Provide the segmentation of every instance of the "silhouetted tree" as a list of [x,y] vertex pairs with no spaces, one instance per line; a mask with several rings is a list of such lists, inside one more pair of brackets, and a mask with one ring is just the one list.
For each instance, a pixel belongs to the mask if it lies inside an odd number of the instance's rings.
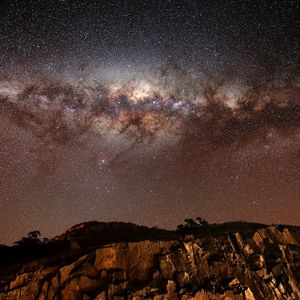
[[39,239],[40,235],[41,237],[41,232],[37,230],[33,231],[32,231],[28,233],[28,237],[34,239]]
[[202,230],[209,225],[208,221],[202,218],[198,217],[197,216],[196,221],[191,218],[188,218],[184,220],[185,223],[177,226],[177,232],[179,232],[185,234],[192,234],[200,232]]
[[197,223],[201,226],[208,226],[209,224],[207,220],[200,217],[197,217],[196,219]]
[[41,232],[37,230],[36,230],[29,232],[27,236],[22,238],[21,240],[15,242],[14,244],[21,246],[26,246],[26,245],[30,246],[41,245],[48,242],[48,240],[47,238],[43,238],[43,240],[41,240]]
[[50,241],[50,239],[49,239],[45,237],[44,237],[42,241],[43,244],[48,244]]
[[184,220],[185,224],[185,226],[186,226],[190,228],[195,228],[199,225],[191,218],[188,218]]

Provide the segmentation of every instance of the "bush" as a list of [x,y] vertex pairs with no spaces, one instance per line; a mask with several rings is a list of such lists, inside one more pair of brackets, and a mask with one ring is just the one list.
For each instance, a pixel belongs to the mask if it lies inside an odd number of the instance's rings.
[[196,220],[192,219],[193,218],[188,218],[184,220],[185,223],[177,226],[177,232],[185,234],[193,234],[201,232],[205,228],[210,225],[209,224],[205,219],[198,217],[197,216]]

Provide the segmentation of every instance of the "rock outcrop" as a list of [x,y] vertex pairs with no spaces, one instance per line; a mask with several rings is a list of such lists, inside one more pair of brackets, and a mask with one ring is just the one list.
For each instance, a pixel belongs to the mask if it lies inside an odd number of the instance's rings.
[[30,300],[48,300],[52,299],[75,300],[80,299],[115,300],[130,299],[134,300],[149,299],[157,300],[178,299],[191,300],[250,299],[300,299],[300,245],[295,234],[286,228],[280,230],[276,225],[257,230],[249,236],[242,233],[233,233],[216,237],[197,238],[190,236],[181,239],[165,241],[161,240],[115,243],[98,247],[71,261],[63,261],[47,267],[38,260],[28,263],[20,269],[19,273],[9,278],[5,275],[0,278],[0,300],[15,300],[19,299]]

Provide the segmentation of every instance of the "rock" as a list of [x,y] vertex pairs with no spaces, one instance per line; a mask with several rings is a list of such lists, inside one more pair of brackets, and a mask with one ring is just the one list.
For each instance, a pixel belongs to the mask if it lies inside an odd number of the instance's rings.
[[91,263],[86,261],[81,266],[77,271],[73,271],[70,273],[73,273],[69,275],[69,278],[72,279],[73,277],[86,276],[90,278],[96,278],[98,277],[98,273],[96,269]]
[[134,297],[137,298],[141,298],[143,299],[151,293],[151,291],[150,287],[145,287],[144,289],[137,291],[134,293]]
[[285,228],[282,233],[283,237],[286,242],[286,244],[295,245],[299,245],[298,241],[295,238],[287,228]]
[[85,255],[84,256],[78,259],[78,260],[71,264],[64,267],[59,270],[60,274],[60,285],[62,286],[70,279],[70,275],[73,270],[77,267],[81,265],[87,258],[89,256]]
[[167,287],[167,299],[174,300],[179,300],[179,298],[178,294],[176,290],[176,283],[174,281],[168,280]]
[[[45,259],[37,260],[20,266],[19,274],[1,278],[0,285],[0,300],[29,300],[33,299],[44,300],[94,300],[108,300],[121,299],[140,300],[144,299],[167,300],[196,300],[210,299],[214,300],[295,299],[300,299],[300,246],[293,232],[287,229],[280,230],[276,225],[258,230],[251,235],[241,234],[205,238],[196,240],[192,238],[170,241],[144,241],[129,243],[116,243],[102,247],[90,248],[84,255],[84,244],[80,243],[82,256],[72,256],[65,260],[45,264]],[[79,230],[87,230],[85,226]]]
[[263,252],[264,248],[265,248],[264,239],[262,235],[261,235],[259,231],[255,233],[253,237],[253,240],[260,251]]
[[132,243],[128,243],[116,244],[96,250],[96,255],[95,266],[98,271],[110,269],[117,269],[126,270],[127,272],[128,279],[132,281],[137,281],[144,282],[149,280],[152,276],[151,268],[152,269],[159,266],[155,264],[155,256],[159,254],[163,249],[169,248],[172,244],[171,242],[149,241],[142,241],[144,242]]
[[90,294],[90,293],[97,294],[97,293],[100,289],[102,285],[101,286],[101,282],[95,279],[92,279],[86,276],[80,276],[79,281],[79,288],[83,293]]
[[60,288],[58,277],[59,276],[56,276],[52,278],[50,286],[48,292],[47,298],[48,300],[53,299],[55,299],[55,296],[56,298],[59,292]]
[[172,254],[166,254],[160,258],[160,265],[159,265],[161,273],[163,277],[163,278],[173,280],[175,275],[176,269],[173,262],[172,258]]
[[10,290],[11,290],[22,287],[22,286],[26,285],[29,281],[31,276],[30,273],[25,273],[23,274],[22,274],[16,277],[16,279],[12,282],[11,282],[10,286]]
[[40,271],[41,279],[44,280],[51,278],[58,272],[59,268],[59,266],[56,266],[52,267],[48,267],[41,270]]
[[41,292],[40,292],[38,300],[46,300],[47,298],[49,286],[49,282],[47,281],[46,280],[43,284]]
[[178,283],[179,287],[183,287],[191,283],[191,281],[189,273],[185,272],[178,272],[176,275],[176,280]]
[[110,284],[108,289],[108,293],[111,295],[121,295],[126,294],[126,292],[129,286],[129,282],[125,281],[127,282],[124,282],[116,284]]
[[82,300],[83,294],[80,288],[80,283],[78,278],[75,278],[67,284],[65,288],[61,293],[61,299],[68,300]]
[[231,287],[235,286],[240,284],[239,280],[236,278],[235,278],[231,281],[230,282],[228,286]]
[[106,291],[104,291],[99,294],[97,295],[99,296],[96,296],[95,300],[107,300],[107,295]]
[[245,292],[245,299],[248,300],[256,300],[256,299],[250,289],[248,288]]

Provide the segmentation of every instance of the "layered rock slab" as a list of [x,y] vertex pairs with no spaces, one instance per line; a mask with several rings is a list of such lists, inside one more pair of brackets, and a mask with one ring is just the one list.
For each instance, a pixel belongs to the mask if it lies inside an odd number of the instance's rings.
[[227,236],[211,237],[196,239],[191,236],[181,240],[167,241],[146,241],[127,243],[116,243],[95,249],[71,262],[58,264],[54,266],[46,268],[41,264],[37,270],[17,274],[10,282],[0,282],[0,300],[17,299],[37,299],[41,300],[60,299],[64,300],[113,299],[153,299],[157,300],[178,299],[237,299],[300,299],[300,247],[295,235],[287,229],[280,231],[275,225],[259,230],[249,238],[240,233],[231,234]]

